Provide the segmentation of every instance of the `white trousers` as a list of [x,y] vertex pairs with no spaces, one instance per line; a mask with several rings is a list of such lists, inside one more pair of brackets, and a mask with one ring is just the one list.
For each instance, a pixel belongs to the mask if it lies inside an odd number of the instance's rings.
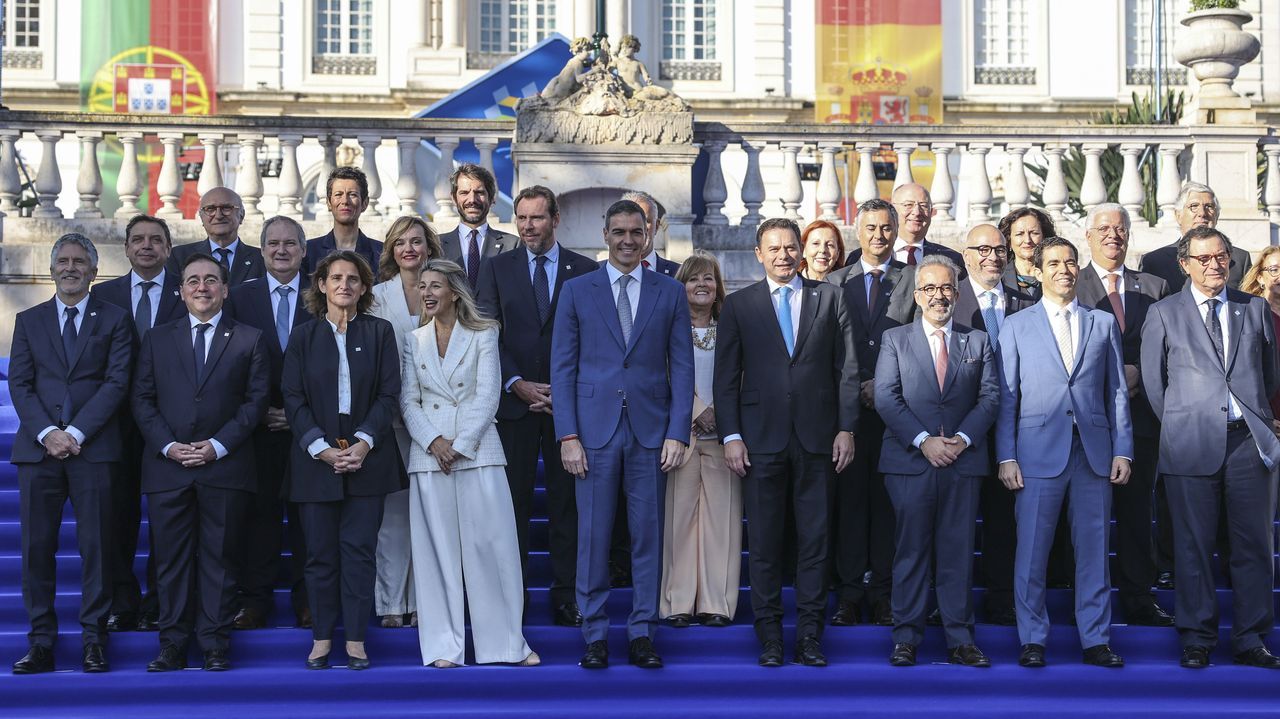
[[[377,538],[376,559],[375,610],[378,616],[397,616],[417,611],[413,588],[413,576],[410,544],[409,491],[407,489],[386,494],[383,518]],[[411,440],[406,430],[397,421],[394,429],[397,442],[406,465]]]
[[469,607],[476,663],[519,663],[532,652],[522,634],[523,586],[513,506],[505,472],[500,465],[453,471],[449,476],[437,471],[411,474],[410,517],[415,588],[419,608],[418,631],[424,666],[442,659],[461,665],[465,658],[465,612]]

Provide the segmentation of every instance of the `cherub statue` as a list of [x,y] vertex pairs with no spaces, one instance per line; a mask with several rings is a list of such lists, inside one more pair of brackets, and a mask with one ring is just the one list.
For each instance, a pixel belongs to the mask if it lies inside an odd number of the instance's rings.
[[553,102],[568,98],[581,88],[580,77],[586,74],[592,49],[592,40],[585,37],[579,37],[572,42],[570,48],[573,56],[559,73],[546,85],[541,94],[543,98]]
[[645,64],[634,57],[641,47],[639,39],[635,35],[628,34],[621,39],[617,54],[614,57],[611,65],[625,89],[627,96],[643,100],[664,98],[670,95],[669,91],[659,86],[653,85]]

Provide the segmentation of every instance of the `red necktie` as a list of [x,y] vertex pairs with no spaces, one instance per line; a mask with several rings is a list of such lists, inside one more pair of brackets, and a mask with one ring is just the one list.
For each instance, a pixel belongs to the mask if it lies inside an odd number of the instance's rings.
[[940,392],[944,387],[948,361],[948,352],[946,344],[946,337],[943,329],[936,329],[932,334],[939,339],[939,349],[935,363],[935,368]]
[[647,260],[642,260],[642,265],[644,269],[651,269],[651,263]]
[[907,251],[907,265],[912,266],[917,264],[915,253],[917,248],[913,245],[908,245],[906,249]]
[[1118,282],[1119,276],[1116,272],[1107,275],[1108,285],[1108,299],[1111,305],[1119,327],[1122,333],[1125,331],[1125,326],[1124,305],[1118,291]]

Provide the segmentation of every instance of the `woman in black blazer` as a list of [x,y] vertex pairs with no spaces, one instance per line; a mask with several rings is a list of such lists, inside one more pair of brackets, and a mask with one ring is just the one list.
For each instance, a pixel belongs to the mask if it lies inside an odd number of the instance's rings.
[[284,361],[282,384],[286,413],[293,435],[289,499],[298,503],[307,552],[305,576],[313,617],[313,647],[306,664],[309,669],[327,669],[333,629],[342,615],[349,669],[369,667],[364,640],[374,594],[376,541],[386,494],[404,487],[404,476],[391,424],[397,411],[401,384],[398,355],[391,324],[366,313],[372,303],[373,274],[366,260],[352,251],[338,251],[320,260],[305,296],[308,311],[317,319],[293,330]]

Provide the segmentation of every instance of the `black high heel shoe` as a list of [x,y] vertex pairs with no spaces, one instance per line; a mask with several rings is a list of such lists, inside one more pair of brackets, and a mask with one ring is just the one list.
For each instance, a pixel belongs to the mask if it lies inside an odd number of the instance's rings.
[[315,658],[308,658],[306,661],[306,668],[310,670],[330,669],[329,659],[329,655],[326,654]]

